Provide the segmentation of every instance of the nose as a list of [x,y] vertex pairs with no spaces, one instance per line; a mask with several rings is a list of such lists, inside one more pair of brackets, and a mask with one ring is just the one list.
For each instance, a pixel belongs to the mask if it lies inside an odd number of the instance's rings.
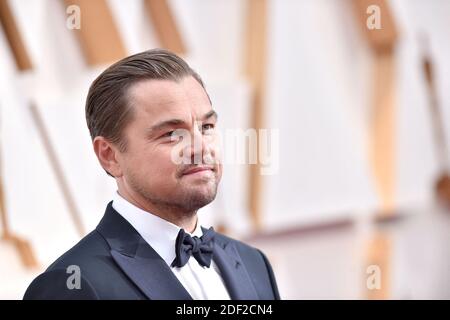
[[203,135],[201,131],[202,130],[197,127],[199,126],[194,126],[193,133],[192,131],[192,136],[190,150],[190,159],[192,164],[201,164],[203,159],[203,157],[205,150],[205,140]]
[[182,153],[183,155],[183,163],[188,164],[202,164],[203,158],[206,151],[207,145],[206,147],[205,139],[200,128],[196,124],[191,131],[190,129],[188,140],[187,138],[184,142]]

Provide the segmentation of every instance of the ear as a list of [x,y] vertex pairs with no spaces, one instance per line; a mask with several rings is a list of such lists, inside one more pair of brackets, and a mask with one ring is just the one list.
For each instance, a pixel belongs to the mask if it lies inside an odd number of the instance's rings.
[[118,157],[118,153],[119,151],[117,147],[103,137],[101,136],[96,136],[93,141],[93,147],[97,157],[101,165],[105,171],[111,175],[116,178],[121,177],[123,174],[119,162],[117,161]]

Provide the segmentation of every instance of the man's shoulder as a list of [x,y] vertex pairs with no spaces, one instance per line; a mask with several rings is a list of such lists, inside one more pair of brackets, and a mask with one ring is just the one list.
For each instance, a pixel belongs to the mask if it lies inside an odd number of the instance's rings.
[[[35,278],[28,288],[23,299],[97,299],[99,298],[95,290],[95,285],[99,280],[106,264],[110,264],[109,251],[109,246],[100,234],[94,230],[83,238],[74,246],[62,255],[47,268],[46,271]],[[71,289],[72,284],[77,290]]]
[[[87,267],[94,263],[103,263],[105,256],[110,256],[110,247],[106,241],[96,229],[84,237],[75,245],[63,254],[48,267],[46,271],[50,271],[60,269],[67,269],[68,267],[73,265],[81,267]],[[88,270],[91,268],[86,268],[84,269]]]

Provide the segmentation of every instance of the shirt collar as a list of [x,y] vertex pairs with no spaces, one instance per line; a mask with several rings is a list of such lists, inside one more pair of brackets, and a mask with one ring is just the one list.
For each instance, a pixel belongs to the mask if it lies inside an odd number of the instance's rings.
[[[176,239],[181,228],[178,226],[151,213],[137,207],[125,199],[117,192],[115,192],[112,205],[115,210],[131,224],[134,228],[143,238],[163,259],[166,263],[170,266],[176,256],[175,247]],[[195,229],[193,233],[188,233],[192,236],[201,237],[203,233],[199,219],[197,214],[197,221]]]

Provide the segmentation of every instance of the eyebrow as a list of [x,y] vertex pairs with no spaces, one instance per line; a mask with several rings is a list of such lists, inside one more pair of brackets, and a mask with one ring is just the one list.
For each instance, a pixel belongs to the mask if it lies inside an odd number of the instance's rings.
[[202,119],[203,121],[207,120],[211,118],[215,118],[216,121],[218,119],[218,115],[216,111],[214,110],[212,110],[210,111],[204,115]]
[[[160,131],[168,127],[180,126],[187,123],[183,120],[179,119],[168,119],[170,120],[165,120],[154,125],[147,129],[147,134],[149,135],[156,131]],[[217,112],[214,110],[212,110],[208,112],[201,118],[201,121],[205,121],[209,119],[214,118],[217,120],[218,116]]]

